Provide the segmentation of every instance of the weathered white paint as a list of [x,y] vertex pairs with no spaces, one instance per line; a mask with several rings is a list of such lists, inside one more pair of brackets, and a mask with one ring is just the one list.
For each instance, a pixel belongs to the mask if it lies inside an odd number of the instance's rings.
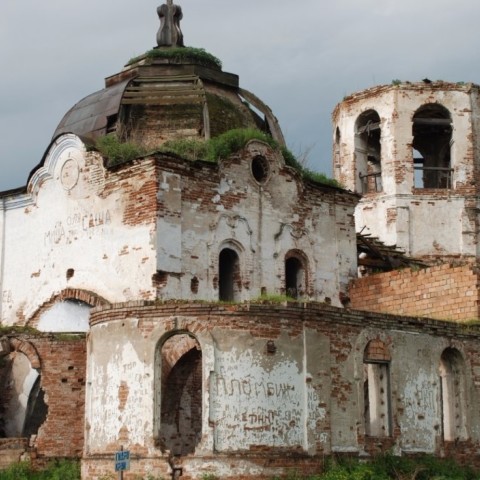
[[418,451],[432,453],[435,451],[435,439],[439,432],[441,420],[441,415],[439,411],[439,379],[435,377],[434,373],[420,368],[418,370],[407,375],[406,381],[403,393],[405,408],[405,420],[402,425],[402,446],[404,450],[411,451]]
[[86,304],[82,302],[69,300],[58,303],[43,313],[40,317],[37,327],[38,330],[46,332],[87,332],[89,328],[89,315],[90,307]]
[[293,361],[278,361],[269,370],[262,366],[262,353],[255,354],[252,350],[241,351],[236,349],[226,352],[217,352],[215,369],[210,378],[211,401],[210,408],[211,421],[215,425],[214,432],[215,449],[220,452],[225,451],[245,450],[254,445],[264,445],[282,447],[304,446],[305,412],[304,406],[305,388],[298,365]]
[[[88,376],[88,407],[86,412],[87,432],[87,445],[91,452],[103,452],[106,445],[118,445],[122,429],[125,429],[130,444],[149,445],[153,437],[153,358],[148,350],[143,351],[135,321],[127,321],[124,325],[117,323],[109,328],[109,339],[103,338],[97,351],[95,340],[91,342]],[[125,400],[121,400],[121,393],[128,392]]]
[[[113,303],[139,299],[190,299],[217,300],[218,257],[223,245],[235,241],[240,252],[241,282],[238,299],[244,301],[259,297],[262,291],[272,294],[281,293],[285,287],[285,255],[291,250],[301,250],[308,260],[306,298],[340,305],[339,296],[356,272],[356,244],[352,217],[354,201],[335,206],[333,195],[326,201],[306,205],[306,212],[302,218],[294,210],[304,187],[296,171],[285,166],[281,155],[262,142],[252,141],[243,153],[242,161],[229,159],[221,162],[219,182],[210,184],[197,200],[183,193],[193,180],[168,171],[159,171],[158,218],[152,208],[151,217],[141,223],[125,222],[125,216],[132,208],[129,194],[109,183],[115,176],[105,170],[101,156],[94,152],[87,152],[80,139],[70,134],[59,137],[50,148],[43,167],[32,177],[27,195],[2,198],[0,248],[4,249],[1,284],[2,322],[7,325],[27,320],[55,295],[68,288],[93,292]],[[261,186],[252,176],[250,162],[254,155],[265,155],[269,160],[270,176]],[[210,197],[212,204],[224,201],[225,195],[234,196],[227,209],[220,212],[200,206]],[[132,173],[130,189],[140,191],[146,177]],[[154,285],[153,279],[157,271],[166,272],[166,285]],[[199,292],[192,292],[191,283],[195,275]],[[153,166],[147,177],[154,174]]]
[[[375,109],[381,120],[381,163],[383,191],[366,195],[358,204],[355,215],[357,229],[377,236],[387,244],[399,246],[412,256],[438,255],[455,255],[476,256],[478,228],[472,215],[467,215],[466,199],[473,197],[455,189],[463,184],[471,186],[478,153],[478,147],[474,129],[478,128],[476,117],[478,109],[477,88],[471,85],[445,84],[440,83],[433,85],[404,83],[397,86],[376,87],[353,95],[337,106],[334,113],[334,131],[338,128],[341,133],[341,144],[333,147],[337,154],[334,160],[334,176],[346,187],[361,194],[359,173],[364,173],[355,154],[355,123],[362,112]],[[452,189],[438,189],[434,194],[430,191],[413,191],[414,181],[412,118],[421,105],[438,104],[448,109],[452,119],[451,164],[453,171]]]
[[[69,134],[61,137],[51,146],[44,166],[36,172],[29,185],[30,201],[17,204],[9,197],[5,198],[6,209],[1,212],[0,218],[4,219],[0,229],[4,252],[2,287],[2,320],[4,324],[13,324],[19,319],[28,318],[54,295],[67,288],[91,291],[112,301],[124,301],[129,299],[150,296],[154,298],[155,291],[152,286],[152,276],[156,269],[155,248],[152,239],[156,225],[125,225],[123,219],[127,200],[120,189],[114,190],[107,196],[101,196],[105,181],[105,172],[102,159],[97,153],[87,153],[80,139]],[[67,269],[74,269],[73,277],[67,278]]]

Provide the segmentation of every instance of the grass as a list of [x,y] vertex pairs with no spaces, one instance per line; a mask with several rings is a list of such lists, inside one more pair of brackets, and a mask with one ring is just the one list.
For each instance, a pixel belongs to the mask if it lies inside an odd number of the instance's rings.
[[144,54],[130,59],[127,65],[132,65],[144,57],[151,59],[160,58],[173,60],[179,62],[191,62],[198,63],[205,66],[220,69],[222,68],[222,63],[218,58],[201,48],[187,47],[168,47],[166,48],[155,48],[148,51]]
[[109,167],[114,166],[122,163],[127,162],[145,155],[146,151],[140,146],[132,142],[121,142],[115,133],[111,133],[97,139],[95,146],[102,155],[107,158]]
[[197,160],[201,159],[205,161],[214,162],[224,159],[243,148],[251,140],[259,140],[265,142],[271,147],[280,151],[285,159],[286,164],[297,170],[303,178],[314,182],[339,188],[342,186],[335,180],[328,178],[325,174],[313,171],[301,165],[293,153],[285,147],[278,144],[272,137],[261,131],[253,128],[242,128],[238,129],[233,129],[209,140],[205,141],[197,139],[184,139],[168,141],[158,151],[173,153],[183,158],[191,160]]
[[292,297],[286,296],[288,295],[272,294],[265,294],[252,300],[250,303],[277,303],[282,304],[286,302],[298,302],[298,300]]
[[[370,462],[361,461],[349,458],[329,459],[324,474],[303,475],[292,471],[283,476],[272,477],[272,480],[479,480],[479,474],[469,467],[463,467],[448,459],[442,459],[427,455],[415,457],[400,457],[387,454],[376,457]],[[12,465],[6,470],[0,471],[0,480],[80,480],[80,462],[72,460],[57,460],[50,463],[46,469],[41,471],[35,471],[28,462],[22,462]],[[145,477],[139,476],[134,480],[163,480],[162,478],[148,473]],[[214,474],[204,474],[199,479],[204,480],[222,480]],[[112,480],[118,477],[113,474],[104,476],[101,480]]]
[[28,326],[0,326],[0,336],[3,336],[11,334],[22,335],[20,334],[33,335],[38,335],[42,333],[38,330],[32,327]]
[[39,471],[34,470],[29,462],[22,462],[11,465],[8,469],[0,471],[0,480],[80,480],[80,464],[78,461],[70,460],[57,460],[51,462],[46,469]]
[[326,471],[322,474],[303,476],[293,472],[283,477],[275,477],[274,480],[330,480],[478,480],[479,476],[472,468],[460,466],[451,460],[438,458],[426,455],[414,458],[394,456],[388,454],[377,457],[371,462],[366,462],[355,459],[341,459],[327,462]]

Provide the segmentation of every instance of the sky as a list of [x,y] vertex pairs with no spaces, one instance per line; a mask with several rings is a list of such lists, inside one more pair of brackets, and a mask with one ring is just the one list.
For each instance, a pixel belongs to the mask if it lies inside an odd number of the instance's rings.
[[[178,0],[184,15],[181,25],[186,45],[207,50],[223,62],[223,70],[239,75],[241,87],[254,93],[270,106],[280,123],[289,148],[300,157],[306,157],[309,168],[331,175],[332,110],[345,96],[372,86],[391,83],[394,79],[417,81],[427,77],[433,80],[480,83],[480,0],[336,0],[329,2],[322,0]],[[104,78],[121,70],[128,60],[154,47],[159,24],[156,9],[162,0],[2,0],[0,25],[0,191],[24,186],[31,170],[39,164],[56,128],[66,111],[84,97],[104,87]]]

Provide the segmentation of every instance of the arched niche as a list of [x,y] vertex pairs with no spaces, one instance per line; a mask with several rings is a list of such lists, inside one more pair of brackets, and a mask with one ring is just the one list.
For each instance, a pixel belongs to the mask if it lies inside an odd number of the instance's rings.
[[441,403],[443,439],[446,441],[454,441],[466,438],[466,396],[465,373],[465,363],[462,355],[456,348],[447,348],[442,353],[440,361],[439,370],[441,381]]
[[380,339],[370,340],[364,351],[363,364],[364,406],[364,412],[365,432],[367,436],[378,437],[386,437],[391,435],[391,422],[390,375],[390,366],[391,358],[387,347]]
[[179,332],[159,343],[156,350],[156,370],[157,368],[155,391],[155,424],[157,444],[164,451],[168,451],[171,455],[180,456],[192,454],[201,440],[202,424],[202,351],[199,343],[194,336],[186,332]]

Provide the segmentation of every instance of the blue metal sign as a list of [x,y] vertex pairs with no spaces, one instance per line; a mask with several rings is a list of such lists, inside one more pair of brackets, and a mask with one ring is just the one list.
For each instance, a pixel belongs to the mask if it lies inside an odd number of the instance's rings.
[[123,450],[125,451],[120,451],[115,453],[115,471],[122,471],[129,470],[130,466],[130,452],[127,450]]

